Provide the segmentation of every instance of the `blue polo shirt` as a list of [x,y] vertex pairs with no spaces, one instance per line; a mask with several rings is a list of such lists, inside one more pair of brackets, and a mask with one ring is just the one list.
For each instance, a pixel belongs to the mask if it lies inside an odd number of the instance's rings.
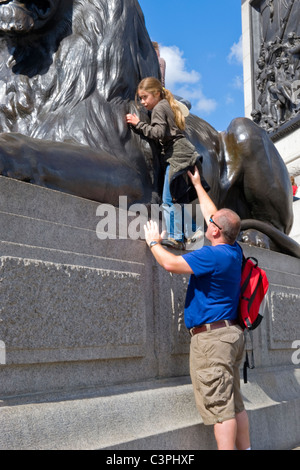
[[237,318],[237,312],[240,290],[242,258],[242,249],[236,242],[234,245],[222,244],[214,247],[210,246],[205,246],[199,250],[182,255],[191,268],[193,272],[190,279],[187,291],[185,307],[185,323],[188,329],[206,323],[210,323],[221,320],[233,320]]

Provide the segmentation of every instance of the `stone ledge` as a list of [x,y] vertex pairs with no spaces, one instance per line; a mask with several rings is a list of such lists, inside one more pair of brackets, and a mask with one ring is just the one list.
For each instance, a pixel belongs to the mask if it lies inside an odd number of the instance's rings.
[[[50,449],[152,449],[215,449],[212,430],[203,425],[196,409],[188,374],[189,337],[183,322],[184,301],[188,277],[168,274],[156,264],[144,241],[120,240],[98,240],[96,236],[96,204],[76,197],[0,177],[1,222],[0,237],[2,315],[5,321],[0,323],[0,339],[6,345],[6,364],[0,366],[1,427],[0,448]],[[256,257],[271,279],[264,322],[255,333],[255,357],[258,368],[249,372],[249,383],[243,388],[253,431],[253,448],[292,448],[299,424],[298,372],[291,367],[293,351],[292,341],[298,340],[298,330],[292,327],[281,337],[281,321],[288,302],[278,302],[278,297],[290,294],[292,300],[299,295],[300,281],[299,260],[288,256],[244,245],[245,255]],[[297,314],[293,301],[285,319],[293,324]],[[99,293],[103,292],[103,303],[99,299]]]
[[[195,406],[192,388],[189,379],[185,377],[144,382],[139,384],[115,387],[74,390],[70,392],[6,398],[1,401],[1,423],[0,449],[13,450],[88,450],[95,449],[142,450],[204,450],[215,449],[215,444],[212,427],[204,426]],[[251,426],[252,449],[272,450],[289,449],[296,447],[300,422],[298,413],[300,398],[298,393],[300,382],[300,370],[289,368],[252,370],[249,383],[242,386],[246,408],[249,414]]]

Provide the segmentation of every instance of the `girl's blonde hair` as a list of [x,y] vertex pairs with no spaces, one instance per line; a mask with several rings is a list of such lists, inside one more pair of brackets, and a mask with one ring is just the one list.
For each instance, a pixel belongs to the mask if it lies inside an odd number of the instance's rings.
[[153,95],[159,92],[161,99],[166,99],[169,103],[171,108],[174,113],[175,122],[177,126],[180,130],[185,130],[185,119],[171,92],[163,87],[160,81],[154,77],[148,77],[143,79],[138,86],[136,94],[136,99],[137,101],[139,91],[145,91]]

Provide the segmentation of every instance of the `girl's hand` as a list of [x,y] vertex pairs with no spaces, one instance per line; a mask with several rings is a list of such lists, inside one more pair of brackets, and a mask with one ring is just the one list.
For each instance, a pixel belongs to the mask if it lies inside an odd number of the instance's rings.
[[135,126],[140,122],[140,120],[136,114],[128,114],[127,113],[126,118],[127,123],[132,125]]

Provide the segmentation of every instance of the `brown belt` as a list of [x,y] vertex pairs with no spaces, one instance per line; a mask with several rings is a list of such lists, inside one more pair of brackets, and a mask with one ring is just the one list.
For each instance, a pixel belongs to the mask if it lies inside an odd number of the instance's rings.
[[234,321],[228,320],[223,320],[215,322],[209,324],[205,324],[201,326],[197,326],[190,329],[190,333],[192,337],[193,336],[199,333],[205,332],[211,330],[217,329],[229,326],[237,325],[239,321],[235,320]]

